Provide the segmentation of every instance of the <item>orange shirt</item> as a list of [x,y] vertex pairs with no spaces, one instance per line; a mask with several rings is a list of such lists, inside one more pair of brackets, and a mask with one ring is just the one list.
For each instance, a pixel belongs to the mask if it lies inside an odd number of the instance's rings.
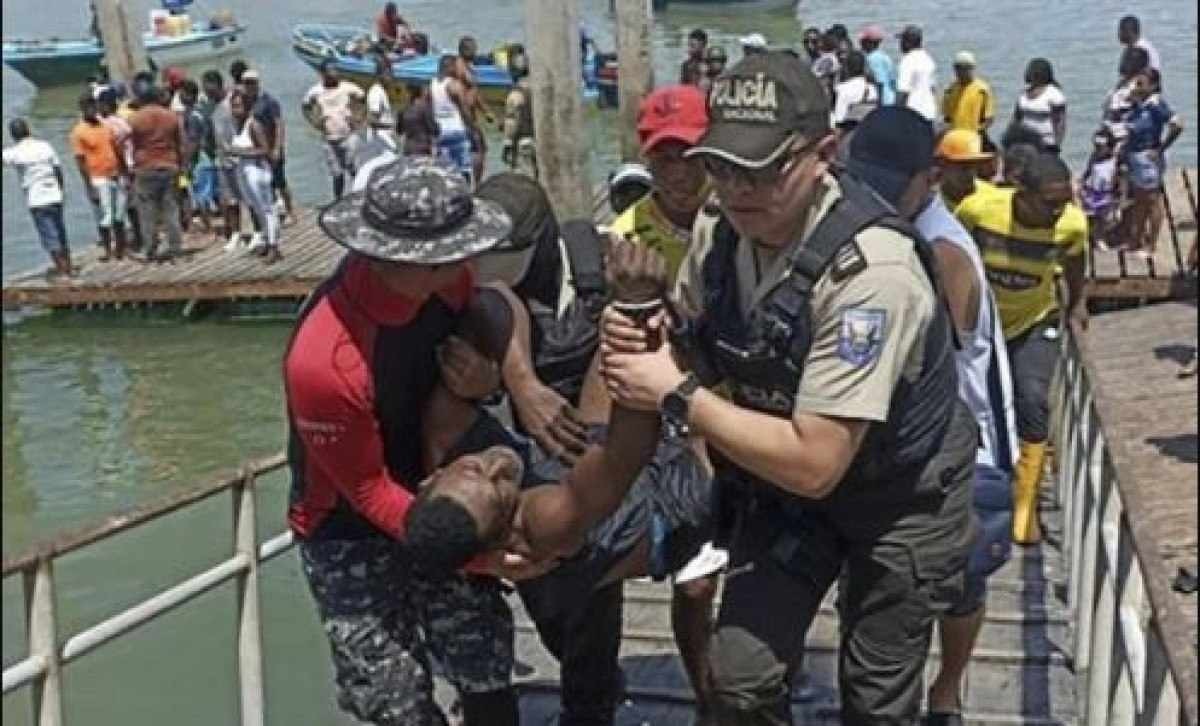
[[82,120],[75,125],[70,134],[70,145],[74,155],[83,157],[85,167],[89,176],[93,179],[110,179],[117,176],[119,165],[115,138],[110,128],[102,121],[92,124]]

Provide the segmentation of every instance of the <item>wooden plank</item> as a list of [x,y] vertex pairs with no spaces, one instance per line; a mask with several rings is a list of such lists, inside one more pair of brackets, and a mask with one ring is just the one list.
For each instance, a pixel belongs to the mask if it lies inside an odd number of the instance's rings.
[[1180,300],[1195,297],[1197,293],[1197,281],[1195,277],[1175,276],[1168,278],[1159,277],[1155,278],[1142,277],[1091,279],[1086,284],[1089,299],[1096,300],[1144,299],[1149,300]]
[[202,284],[172,284],[150,283],[101,288],[89,287],[60,287],[31,289],[21,288],[4,288],[3,301],[4,306],[21,305],[41,305],[60,307],[76,305],[145,302],[184,302],[190,300],[219,300],[245,297],[290,298],[305,296],[319,283],[320,279],[286,279],[282,280],[249,280]]
[[1095,298],[1116,300],[1134,298],[1167,299],[1182,299],[1195,294],[1194,282],[1179,283],[1186,271],[1182,269],[1184,259],[1195,239],[1197,226],[1194,200],[1189,197],[1188,184],[1196,175],[1196,169],[1173,169],[1165,176],[1162,200],[1164,219],[1153,254],[1149,259],[1133,253],[1089,249],[1089,279],[1093,282],[1091,296]]

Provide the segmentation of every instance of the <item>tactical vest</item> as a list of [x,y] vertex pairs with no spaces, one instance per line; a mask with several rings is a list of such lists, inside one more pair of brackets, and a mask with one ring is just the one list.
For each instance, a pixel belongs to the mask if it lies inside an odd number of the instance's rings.
[[[745,316],[740,309],[738,283],[733,273],[738,235],[723,216],[715,225],[712,250],[703,264],[704,310],[695,327],[697,349],[708,367],[729,385],[737,405],[790,419],[813,335],[810,305],[811,291],[828,268],[834,282],[859,273],[867,264],[854,238],[862,230],[871,226],[892,228],[917,241],[914,247],[939,299],[926,337],[921,376],[914,382],[900,380],[890,402],[887,422],[872,424],[836,495],[824,504],[845,498],[861,504],[863,496],[903,496],[904,480],[914,483],[924,465],[938,450],[952,416],[957,387],[952,328],[938,289],[932,252],[916,231],[873,192],[847,175],[839,176],[842,195],[804,244],[792,253],[790,273]],[[750,484],[755,477],[718,456],[713,459],[722,480]],[[776,494],[786,500],[797,500],[771,485],[752,487],[752,491]]]

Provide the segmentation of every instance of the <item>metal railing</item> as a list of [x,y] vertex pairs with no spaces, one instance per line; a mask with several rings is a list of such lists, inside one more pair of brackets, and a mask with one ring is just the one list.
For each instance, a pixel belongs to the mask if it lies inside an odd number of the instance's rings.
[[1104,433],[1104,416],[1112,414],[1086,352],[1086,341],[1074,326],[1066,333],[1051,401],[1058,408],[1054,433],[1058,461],[1057,494],[1064,517],[1063,550],[1068,566],[1068,607],[1071,615],[1078,710],[1082,723],[1099,726],[1133,724],[1193,724],[1197,722],[1195,661],[1190,633],[1170,587],[1136,479],[1117,459],[1125,443]]
[[[285,531],[259,544],[256,523],[256,483],[260,476],[282,468],[286,460],[282,453],[244,466],[237,475],[117,515],[96,526],[66,536],[3,562],[3,579],[20,572],[23,577],[28,656],[3,670],[3,694],[28,684],[32,689],[33,722],[38,726],[60,726],[63,722],[62,667],[101,645],[142,625],[231,579],[236,581],[239,700],[242,726],[264,726],[262,648],[259,602],[259,565],[293,546],[292,532]],[[60,641],[55,591],[54,563],[57,558],[226,491],[231,491],[233,507],[233,554],[229,558],[102,621]]]

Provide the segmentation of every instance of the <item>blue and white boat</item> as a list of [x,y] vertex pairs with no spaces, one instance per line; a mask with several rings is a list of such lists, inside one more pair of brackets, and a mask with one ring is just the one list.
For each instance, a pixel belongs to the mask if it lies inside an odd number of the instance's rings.
[[[2,61],[37,87],[50,87],[82,82],[99,71],[105,50],[95,38],[65,39],[52,38],[40,40],[14,39],[2,43]],[[185,32],[171,35],[149,31],[143,34],[143,45],[150,59],[159,67],[186,63],[235,52],[239,47],[246,28],[230,20],[220,22],[214,21],[193,23]]]
[[[330,60],[340,77],[366,88],[374,82],[375,65],[370,31],[361,27],[313,23],[295,26],[292,32],[292,50],[300,60],[316,70],[324,60]],[[505,44],[478,58],[474,65],[475,81],[485,102],[495,108],[502,108],[514,81],[506,66],[512,44]],[[437,76],[441,50],[433,47],[427,55],[391,55],[391,69],[395,83],[390,90],[393,103],[402,108],[408,101],[407,85],[425,85]],[[593,53],[585,60],[584,97],[591,98],[596,96],[595,76],[590,64]]]

